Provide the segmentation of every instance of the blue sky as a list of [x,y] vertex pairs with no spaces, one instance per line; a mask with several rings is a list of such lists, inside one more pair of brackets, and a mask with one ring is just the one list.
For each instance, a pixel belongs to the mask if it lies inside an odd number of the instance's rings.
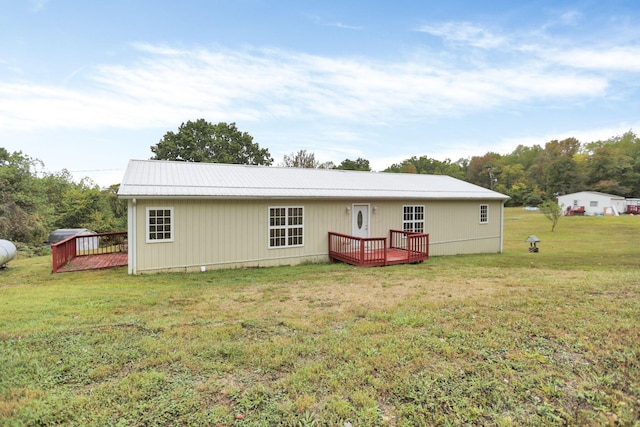
[[113,0],[0,0],[0,146],[44,161],[42,172],[71,171],[77,179],[87,176],[101,186],[120,182],[128,160],[151,158],[151,149],[167,131],[176,131],[182,122],[203,118],[211,122],[233,122],[271,152],[277,165],[285,154],[304,149],[315,153],[317,160],[338,163],[345,159],[367,158],[376,171],[414,155],[452,161],[493,151],[506,155],[520,144],[528,146],[573,136],[585,143],[640,129],[640,3],[634,0],[504,1],[244,0],[223,1]]

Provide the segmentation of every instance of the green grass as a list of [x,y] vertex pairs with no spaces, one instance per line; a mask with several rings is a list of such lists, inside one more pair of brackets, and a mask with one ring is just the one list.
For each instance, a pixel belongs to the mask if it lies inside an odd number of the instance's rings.
[[[347,420],[354,426],[492,425],[639,425],[640,417],[640,217],[562,217],[554,233],[541,213],[507,208],[505,218],[505,250],[503,254],[438,257],[418,265],[360,269],[340,263],[258,269],[211,271],[205,273],[128,276],[125,269],[50,275],[50,257],[13,260],[0,275],[0,425],[104,425],[343,426]],[[541,239],[539,254],[529,253],[524,240],[532,233]]]

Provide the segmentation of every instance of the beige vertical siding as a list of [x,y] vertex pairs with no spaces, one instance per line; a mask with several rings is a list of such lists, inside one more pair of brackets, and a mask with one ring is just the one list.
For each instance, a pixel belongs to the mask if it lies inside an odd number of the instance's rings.
[[[212,268],[246,267],[294,264],[307,261],[324,261],[328,260],[327,235],[329,231],[351,234],[351,213],[345,209],[355,203],[365,203],[370,205],[370,237],[388,236],[389,229],[402,229],[402,210],[404,205],[425,205],[425,227],[430,236],[432,255],[445,255],[463,253],[499,252],[501,245],[501,224],[502,206],[500,202],[489,202],[489,224],[479,224],[479,202],[457,201],[445,201],[405,202],[401,201],[281,200],[138,200],[136,212],[137,229],[135,251],[137,272],[170,271],[199,271],[201,267]],[[274,206],[304,206],[304,245],[299,247],[268,249],[268,208]],[[174,211],[174,242],[146,243],[146,207],[172,207]]]
[[499,252],[501,248],[502,230],[502,202],[484,203],[488,205],[488,223],[480,224],[480,214],[479,209],[481,202],[452,201],[450,202],[440,202],[433,204],[427,209],[426,230],[430,235],[430,249],[432,255],[444,255]]

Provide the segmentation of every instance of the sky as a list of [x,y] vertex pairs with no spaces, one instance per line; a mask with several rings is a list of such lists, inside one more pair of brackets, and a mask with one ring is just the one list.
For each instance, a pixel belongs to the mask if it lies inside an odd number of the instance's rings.
[[306,0],[0,0],[0,147],[41,160],[37,174],[70,171],[77,180],[87,177],[102,187],[121,182],[128,159],[150,159],[152,147],[169,131],[176,132],[182,123],[202,118],[212,123],[235,123],[240,131],[249,133],[262,148],[268,148],[277,166],[285,155],[306,149],[322,162],[366,158],[377,171],[415,155],[445,161],[491,153],[508,154],[519,145],[530,146],[571,137],[586,143],[640,130],[640,2],[634,0],[448,1]]

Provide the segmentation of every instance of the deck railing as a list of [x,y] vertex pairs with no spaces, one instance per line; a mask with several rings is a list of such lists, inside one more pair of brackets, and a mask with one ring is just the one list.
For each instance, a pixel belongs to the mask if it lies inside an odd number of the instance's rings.
[[386,254],[386,238],[361,238],[339,233],[329,232],[329,253],[331,258],[336,259],[352,264],[363,264],[373,266],[380,266],[385,264]]
[[51,245],[52,253],[52,272],[55,273],[74,258],[81,256],[96,255],[120,252],[128,253],[127,232],[111,232],[109,233],[104,233],[72,236],[66,239]]
[[427,259],[429,254],[429,234],[415,232],[396,230],[390,230],[390,248],[401,249],[407,251],[407,262],[412,262]]
[[386,237],[364,238],[333,232],[328,233],[329,256],[331,260],[337,260],[360,266],[381,266],[393,264],[418,262],[428,259],[429,249],[429,238],[428,234],[419,233],[396,230],[390,230],[389,245]]

